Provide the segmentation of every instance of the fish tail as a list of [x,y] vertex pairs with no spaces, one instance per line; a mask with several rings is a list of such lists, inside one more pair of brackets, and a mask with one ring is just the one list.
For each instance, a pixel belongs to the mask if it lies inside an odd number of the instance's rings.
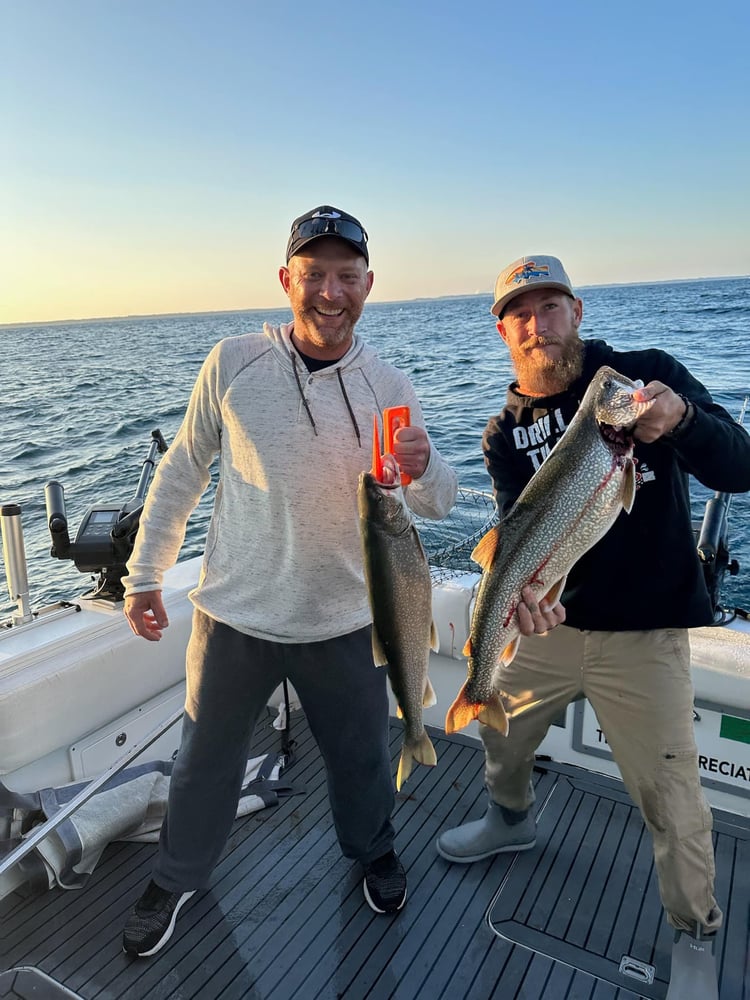
[[484,705],[480,702],[472,702],[466,695],[466,682],[462,687],[450,708],[446,716],[445,729],[446,733],[456,732],[464,728],[477,718]]
[[400,791],[403,782],[407,780],[411,772],[412,764],[412,755],[404,745],[401,753],[396,778],[396,790]]
[[486,703],[470,701],[466,694],[466,685],[465,683],[447,714],[445,726],[446,734],[459,731],[476,719],[506,736],[509,728],[508,718],[499,695],[493,693]]
[[413,750],[413,756],[419,763],[430,766],[436,765],[437,761],[436,752],[428,734],[425,732]]
[[425,731],[418,741],[409,743],[405,741],[403,745],[396,778],[396,787],[399,792],[402,785],[407,779],[411,773],[413,760],[429,766],[435,766],[437,762],[436,752],[428,734]]

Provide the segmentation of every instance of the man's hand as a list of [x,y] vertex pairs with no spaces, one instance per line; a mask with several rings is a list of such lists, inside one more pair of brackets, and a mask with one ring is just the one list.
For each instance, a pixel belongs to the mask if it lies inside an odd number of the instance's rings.
[[551,606],[544,599],[537,603],[532,588],[527,586],[523,588],[522,593],[523,600],[518,604],[518,617],[521,634],[527,636],[534,634],[544,634],[555,626],[564,622],[566,617],[565,609],[559,601]]
[[134,633],[150,641],[160,641],[163,629],[168,628],[169,622],[160,591],[156,590],[131,595],[125,598],[124,612],[131,628]]
[[635,390],[632,398],[638,402],[653,401],[651,406],[638,418],[633,432],[636,439],[645,443],[651,443],[674,429],[685,414],[686,402],[669,387],[658,381],[652,381],[642,388]]
[[425,430],[418,426],[410,426],[406,427],[400,427],[395,431],[393,439],[393,453],[399,466],[401,473],[409,475],[414,479],[418,479],[424,474],[429,460],[430,450],[429,438]]

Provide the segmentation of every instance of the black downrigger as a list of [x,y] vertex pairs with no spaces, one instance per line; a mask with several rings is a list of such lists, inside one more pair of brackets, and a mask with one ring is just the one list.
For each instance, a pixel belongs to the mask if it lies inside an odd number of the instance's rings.
[[169,448],[159,428],[151,432],[152,439],[147,457],[144,462],[135,495],[128,502],[95,504],[86,511],[74,541],[70,540],[63,485],[54,479],[45,485],[46,510],[52,545],[50,553],[53,558],[72,560],[81,573],[100,574],[94,590],[82,595],[84,599],[100,599],[115,602],[123,600],[124,588],[121,578],[127,573],[126,564],[132,552],[149,482],[154,470],[157,452],[163,454]]

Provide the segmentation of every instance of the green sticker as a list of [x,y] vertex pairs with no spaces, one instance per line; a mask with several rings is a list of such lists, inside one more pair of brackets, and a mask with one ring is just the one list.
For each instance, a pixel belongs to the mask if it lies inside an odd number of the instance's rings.
[[750,744],[750,720],[726,715],[721,716],[720,737],[743,743]]

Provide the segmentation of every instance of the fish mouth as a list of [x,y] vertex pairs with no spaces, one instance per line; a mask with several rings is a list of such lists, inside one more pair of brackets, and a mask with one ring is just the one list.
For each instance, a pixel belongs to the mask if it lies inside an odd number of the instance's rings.
[[399,489],[401,485],[399,468],[394,457],[390,453],[380,457],[380,468],[378,472],[373,468],[370,473],[374,482],[380,489],[387,490],[395,490]]
[[633,431],[635,426],[635,422],[625,425],[614,425],[603,422],[598,424],[599,430],[603,438],[616,454],[625,455],[629,453],[633,447],[634,443]]
[[369,475],[374,483],[381,489],[398,489],[401,484],[399,467],[393,455],[389,454],[382,455],[380,451],[380,442],[377,413],[373,419],[372,466]]
[[389,491],[394,491],[400,488],[400,482],[395,482],[387,483],[378,479],[370,472],[368,475],[373,485],[380,490]]

